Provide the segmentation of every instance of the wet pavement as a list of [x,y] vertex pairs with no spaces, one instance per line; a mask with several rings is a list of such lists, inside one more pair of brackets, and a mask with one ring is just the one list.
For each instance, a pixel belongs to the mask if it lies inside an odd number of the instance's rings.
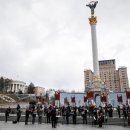
[[37,124],[37,123],[33,125],[31,124],[26,125],[22,122],[16,124],[12,124],[12,122],[9,122],[5,123],[4,121],[0,121],[0,130],[54,130],[52,129],[57,130],[100,130],[98,129],[107,130],[126,130],[130,129],[130,128],[126,127],[118,126],[114,126],[108,125],[104,126],[101,128],[100,128],[97,126],[85,125],[81,124],[75,125],[69,124],[71,125],[61,124],[57,124],[57,127],[56,128],[52,128],[51,125],[52,124],[47,124],[45,123],[41,124]]

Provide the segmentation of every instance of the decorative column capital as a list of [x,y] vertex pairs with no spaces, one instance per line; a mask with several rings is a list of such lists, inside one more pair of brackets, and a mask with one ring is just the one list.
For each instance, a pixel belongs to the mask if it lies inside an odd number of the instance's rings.
[[99,75],[94,75],[93,77],[93,81],[101,80]]
[[97,21],[97,17],[95,16],[91,16],[91,18],[89,18],[89,21],[90,25],[96,25]]

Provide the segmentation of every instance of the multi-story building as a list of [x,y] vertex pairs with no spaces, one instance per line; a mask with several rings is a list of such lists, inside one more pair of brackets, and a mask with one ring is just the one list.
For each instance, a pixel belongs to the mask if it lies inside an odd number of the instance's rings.
[[89,84],[89,82],[93,80],[93,74],[92,70],[88,69],[89,70],[85,70],[84,73],[84,81],[85,87],[85,91],[87,91],[87,88]]
[[[125,67],[121,67],[117,69],[119,70],[116,70],[116,68],[115,59],[111,59],[113,60],[105,60],[99,61],[99,65],[100,75],[101,80],[106,84],[107,88],[111,91],[117,92],[121,92],[125,91],[125,89],[129,88],[129,85],[127,73],[127,68]],[[85,88],[85,90],[88,85],[90,80],[91,82],[93,78],[93,72],[90,70],[85,70],[84,72],[84,76]]]
[[44,96],[45,94],[45,88],[37,86],[36,86],[34,90],[35,95],[38,96]]
[[119,67],[118,69],[119,79],[119,83],[121,91],[123,91],[128,88],[129,84],[128,82],[127,69],[126,67]]

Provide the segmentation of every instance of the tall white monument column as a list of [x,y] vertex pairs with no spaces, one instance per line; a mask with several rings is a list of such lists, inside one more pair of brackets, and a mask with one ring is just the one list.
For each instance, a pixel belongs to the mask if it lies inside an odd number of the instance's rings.
[[91,10],[91,18],[90,16],[89,21],[91,29],[92,46],[93,62],[93,69],[94,75],[92,81],[90,81],[88,85],[86,87],[86,91],[90,91],[94,92],[95,97],[94,95],[95,99],[97,95],[101,95],[103,92],[106,96],[108,92],[108,90],[105,84],[100,78],[99,65],[98,56],[98,52],[97,41],[96,30],[97,18],[94,14],[94,10],[98,2],[99,1],[92,1],[87,5],[85,6],[88,6]]
[[96,80],[100,80],[99,66],[98,57],[98,52],[97,43],[96,28],[97,19],[95,15],[94,17],[94,10],[98,2],[99,1],[92,1],[87,5],[86,6],[90,7],[91,11],[91,17],[89,18],[89,22],[91,27],[91,31],[92,43],[92,47],[93,61],[93,70],[94,74],[93,78],[94,82]]
[[92,47],[93,61],[93,67],[94,75],[93,80],[100,80],[99,66],[98,57],[98,53],[97,42],[96,29],[96,25],[97,21],[96,17],[92,15],[90,19],[89,17],[89,22],[91,27],[91,31],[92,43]]

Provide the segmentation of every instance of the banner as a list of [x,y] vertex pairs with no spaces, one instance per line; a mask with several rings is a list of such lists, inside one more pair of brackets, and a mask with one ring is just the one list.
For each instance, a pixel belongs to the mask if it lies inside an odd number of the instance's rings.
[[100,101],[103,102],[107,102],[107,99],[105,95],[101,95],[100,97]]
[[57,91],[55,93],[55,100],[60,100],[60,93],[61,92]]
[[68,103],[68,99],[67,98],[68,97],[64,98],[64,105],[67,105]]
[[87,98],[88,99],[86,95],[84,95],[84,102],[87,102]]
[[123,102],[122,95],[118,96],[117,94],[117,101],[122,103]]
[[130,99],[130,91],[126,91],[127,100],[128,99]]
[[88,91],[90,92],[87,92],[87,98],[89,98],[93,99],[94,97],[94,95],[92,91]]
[[72,96],[71,98],[71,102],[74,103],[75,103],[75,96]]

